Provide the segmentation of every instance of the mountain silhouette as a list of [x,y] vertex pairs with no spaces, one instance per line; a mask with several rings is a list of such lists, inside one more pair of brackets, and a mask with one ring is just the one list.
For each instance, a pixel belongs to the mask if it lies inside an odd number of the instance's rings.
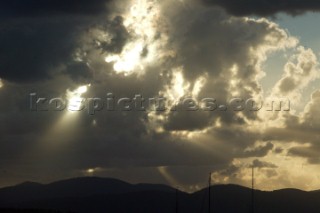
[[[203,213],[208,212],[209,194],[208,188],[191,194],[180,191],[166,185],[148,184],[131,184],[115,179],[91,177],[78,178],[60,181],[49,184],[41,184],[29,182],[10,187],[0,189],[0,212],[20,212],[41,213],[50,212],[54,213],[63,212],[76,212],[83,213],[88,212],[98,213],[102,212],[113,213],[174,213],[177,211],[181,213]],[[254,190],[254,195],[255,199],[254,206],[255,213],[319,213],[320,209],[320,191],[314,191],[308,192],[295,189],[281,189],[283,190],[267,191]],[[215,213],[248,213],[252,212],[251,189],[236,185],[216,185],[211,187],[211,211]]]

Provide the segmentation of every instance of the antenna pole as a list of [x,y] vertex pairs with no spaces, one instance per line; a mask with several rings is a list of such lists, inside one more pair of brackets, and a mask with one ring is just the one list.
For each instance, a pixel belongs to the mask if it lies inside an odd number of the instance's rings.
[[254,197],[254,165],[252,165],[252,192],[251,196],[252,202],[251,200],[252,204],[252,213],[256,212],[254,211],[255,209],[254,200],[255,202]]
[[208,212],[211,213],[211,177],[212,173],[210,173],[209,176],[209,196],[208,201],[209,199],[208,206]]
[[177,187],[176,192],[176,213],[178,213],[178,209],[179,211],[178,206],[178,197],[179,199],[178,194],[179,192]]

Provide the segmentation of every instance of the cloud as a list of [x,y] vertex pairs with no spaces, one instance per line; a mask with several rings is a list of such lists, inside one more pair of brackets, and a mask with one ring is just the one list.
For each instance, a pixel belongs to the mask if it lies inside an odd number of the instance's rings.
[[316,90],[318,91],[313,92],[311,96],[311,100],[306,106],[302,119],[301,119],[303,123],[302,125],[306,128],[316,131],[320,129],[320,123],[318,119],[317,118],[320,114],[319,103],[320,105],[320,90]]
[[[320,94],[319,90],[316,91],[311,94],[311,99],[299,117],[295,117],[291,118],[293,122],[288,121],[287,128],[290,129],[288,134],[284,134],[283,140],[291,140],[297,142],[302,145],[296,145],[290,148],[287,152],[291,155],[301,157],[307,159],[310,164],[320,164],[320,157],[319,159],[320,148],[318,144],[319,139],[319,135],[318,133],[320,129],[320,124],[318,119],[317,119],[320,115],[319,107],[320,101]],[[289,120],[290,118],[286,118]]]
[[[101,110],[90,116],[86,111],[78,113],[58,112],[29,112],[29,92],[37,92],[40,97],[65,97],[68,89],[73,90],[84,84],[91,84],[83,98],[100,97],[105,101],[107,93],[112,92],[116,98],[132,98],[137,94],[151,98],[166,95],[177,101],[188,96],[199,101],[203,98],[215,98],[217,106],[227,104],[232,97],[251,98],[261,97],[263,92],[260,80],[264,74],[263,64],[271,53],[297,47],[298,41],[275,23],[264,18],[260,19],[233,17],[219,8],[205,7],[195,1],[166,1],[142,1],[129,11],[126,2],[118,3],[126,6],[120,10],[112,6],[110,14],[101,7],[90,6],[85,10],[86,3],[75,8],[60,6],[56,2],[48,8],[42,2],[37,9],[29,8],[30,12],[19,13],[0,28],[0,40],[3,47],[0,51],[0,78],[4,80],[4,85],[0,90],[0,100],[5,100],[5,104],[0,105],[0,142],[0,165],[7,168],[7,177],[0,178],[19,180],[29,177],[34,180],[49,180],[53,170],[55,179],[82,174],[90,168],[99,168],[98,175],[109,175],[130,181],[138,181],[138,175],[145,181],[174,181],[201,187],[209,172],[220,173],[222,183],[226,180],[246,184],[247,162],[255,158],[257,167],[266,167],[267,175],[275,178],[278,168],[267,158],[272,154],[285,155],[291,147],[281,146],[294,141],[303,147],[305,142],[314,142],[316,137],[318,93],[314,93],[313,98],[304,112],[303,119],[289,113],[282,117],[281,128],[266,124],[267,118],[248,111],[238,112],[227,110],[189,112],[180,110],[163,112],[137,111],[130,112]],[[300,91],[313,80],[318,61],[310,49],[298,48],[295,58],[288,62],[283,76],[275,87],[276,94],[285,95]],[[97,5],[105,4],[101,1],[93,1]],[[44,15],[41,11],[47,11],[48,17]],[[291,151],[296,156],[302,153]],[[115,60],[104,60],[109,57]],[[144,175],[145,170],[150,176]]]
[[[71,76],[73,79],[77,80],[85,78],[90,79],[92,74],[89,63],[83,61],[82,54],[87,54],[84,49],[85,45],[90,46],[96,45],[96,49],[100,49],[105,52],[116,52],[121,50],[125,43],[127,38],[127,33],[124,28],[121,17],[108,18],[108,13],[103,15],[99,14],[88,17],[83,15],[77,16],[57,16],[59,17],[44,16],[40,18],[21,18],[17,17],[6,19],[0,19],[1,26],[0,35],[1,43],[2,47],[0,51],[0,77],[5,80],[16,82],[30,82],[42,80],[47,80],[60,73],[64,73]],[[108,28],[110,40],[102,41],[99,37],[99,31],[106,31]],[[99,42],[98,47],[95,43]],[[91,1],[90,5],[95,3]]]
[[275,164],[267,162],[261,161],[257,159],[256,158],[253,162],[253,166],[256,168],[277,168],[277,166]]
[[62,65],[72,60],[71,57],[72,52],[77,45],[76,38],[78,31],[76,28],[77,22],[64,20],[54,22],[50,21],[42,23],[43,22],[35,22],[22,21],[17,24],[7,22],[5,27],[1,29],[1,33],[0,37],[3,47],[0,52],[0,75],[3,79],[11,81],[29,81],[49,78],[52,73]]
[[37,0],[5,0],[1,2],[0,17],[17,17],[21,16],[26,17],[30,16],[32,17],[39,16],[62,15],[97,15],[98,13],[102,13],[106,11],[106,4],[111,0],[93,0],[89,2],[85,0],[69,0],[61,1],[49,0],[45,1]]
[[289,98],[293,101],[294,100],[299,100],[301,95],[301,91],[309,85],[309,83],[313,81],[319,77],[319,65],[317,57],[311,49],[306,49],[303,47],[298,47],[297,52],[285,66],[284,69],[284,74],[281,80],[277,83],[273,89],[272,96],[281,97],[285,97]]
[[170,114],[168,118],[168,122],[165,125],[165,129],[169,131],[181,131],[188,130],[186,131],[201,130],[211,125],[208,120],[207,118],[211,115],[207,112],[199,111],[189,112],[191,111],[178,112],[180,111],[176,112],[170,112]]
[[[7,39],[7,50],[12,56],[19,55],[19,57],[9,57],[2,66],[0,74],[1,78],[15,82],[36,81],[34,86],[25,86],[25,91],[35,92],[48,90],[53,94],[63,95],[67,89],[76,87],[78,82],[87,81],[92,84],[86,96],[105,97],[107,92],[112,92],[118,97],[132,97],[140,93],[147,97],[153,97],[170,92],[179,98],[190,94],[199,99],[205,97],[215,98],[222,104],[226,104],[227,99],[235,94],[248,98],[261,94],[261,88],[256,77],[263,73],[261,65],[269,53],[295,45],[295,40],[275,24],[265,19],[256,20],[232,17],[218,9],[205,9],[199,5],[193,8],[186,8],[176,2],[175,11],[161,9],[161,19],[151,20],[151,24],[161,21],[165,23],[157,28],[147,40],[136,33],[131,26],[124,24],[128,15],[117,16],[111,19],[91,18],[72,19],[68,22],[65,18],[54,22],[50,18],[43,23],[38,21],[29,23],[31,32],[26,31],[23,27],[9,28],[4,35]],[[25,117],[33,128],[28,128],[11,120],[5,128],[1,150],[8,150],[8,144],[19,137],[24,138],[32,149],[21,147],[24,156],[21,161],[28,159],[35,162],[32,167],[60,169],[64,171],[82,171],[89,168],[148,167],[154,168],[166,166],[176,179],[181,179],[181,173],[174,167],[194,168],[203,165],[203,176],[209,170],[219,170],[214,165],[229,165],[235,158],[264,157],[274,146],[270,143],[264,144],[248,152],[243,151],[253,146],[260,137],[259,133],[247,129],[247,118],[254,119],[254,115],[231,112],[184,112],[180,111],[161,114],[166,118],[160,122],[154,121],[148,112],[112,112],[102,111],[91,117],[84,113],[78,116],[75,123],[68,128],[61,130],[61,134],[55,132],[49,127],[57,122],[53,113],[49,113],[47,119],[41,120],[43,116],[39,113],[39,120],[34,119],[32,114]],[[110,54],[126,54],[128,44],[135,44],[143,41],[146,49],[151,50],[155,42],[158,48],[153,60],[144,63],[144,73],[140,74],[137,68],[127,75],[115,72],[113,65],[105,62],[104,57]],[[11,105],[12,106],[24,101],[25,97],[19,93],[20,87],[16,85],[9,89],[17,94]],[[175,78],[178,69],[181,73],[185,90],[181,93],[181,82]],[[206,79],[197,92],[193,92],[196,84],[202,78]],[[202,177],[190,174],[189,183],[199,181]],[[11,43],[14,33],[14,29],[18,31],[16,43]],[[163,128],[164,132],[158,132],[152,127],[158,125]],[[10,132],[17,132],[14,139],[6,136]],[[56,143],[69,145],[53,148],[49,148]],[[139,55],[138,59],[142,61],[149,56]],[[15,63],[14,58],[21,58],[20,63]],[[180,20],[171,18],[178,14]],[[44,147],[38,145],[37,141],[44,143]],[[160,35],[171,39],[159,39]],[[10,164],[14,164],[13,158],[9,158]],[[193,21],[188,23],[191,13]],[[20,46],[24,47],[22,52],[18,51]],[[160,119],[161,113],[154,117]],[[36,129],[44,134],[38,135]],[[161,5],[165,8],[167,1]],[[241,84],[248,85],[242,88]],[[27,22],[22,21],[21,26]]]
[[269,151],[271,151],[273,149],[274,145],[270,142],[266,143],[268,144],[262,145],[261,145],[252,149],[247,150],[244,152],[246,157],[252,157],[250,156],[255,157],[253,156],[258,157],[263,157],[267,155]]
[[248,16],[252,15],[265,16],[272,16],[277,13],[282,12],[287,13],[291,15],[296,15],[304,13],[309,11],[311,12],[320,10],[320,3],[312,0],[294,0],[296,1],[288,0],[283,1],[273,0],[247,0],[243,1],[231,0],[201,0],[206,4],[210,5],[219,6],[225,9],[229,13],[236,16]]
[[[176,68],[181,69],[184,80],[184,86],[192,89],[200,77],[206,79],[197,97],[199,101],[204,98],[212,98],[216,99],[217,106],[228,104],[230,99],[234,97],[240,97],[244,99],[255,98],[261,96],[262,88],[259,82],[259,78],[265,74],[262,68],[261,68],[269,53],[294,47],[297,43],[297,39],[290,36],[276,24],[265,19],[234,18],[217,8],[204,8],[200,6],[192,1],[187,1],[185,7],[177,6],[175,10],[170,9],[174,6],[164,4],[164,13],[166,17],[180,17],[178,18],[171,18],[172,22],[164,29],[168,29],[170,40],[169,47],[175,54],[169,60],[170,69],[174,72]],[[223,113],[219,112],[209,112],[207,117],[191,124],[189,129],[205,129],[204,124],[214,124],[218,120],[224,124],[245,124],[245,119],[252,120],[256,118],[255,114],[246,112],[242,113],[234,113],[231,109]],[[167,120],[171,126],[179,118],[180,121],[184,118],[181,112],[170,113],[170,115]],[[180,128],[186,130],[188,117],[185,115],[185,122],[179,122]],[[174,129],[179,129],[176,124]],[[189,96],[186,91],[184,95]],[[189,22],[185,20],[193,19]],[[174,88],[174,84],[169,86]]]
[[319,153],[320,150],[318,146],[314,145],[316,146],[311,146],[307,147],[303,146],[297,146],[290,149],[289,152],[290,155],[297,156],[308,159],[308,162],[311,164],[320,164],[320,160]]

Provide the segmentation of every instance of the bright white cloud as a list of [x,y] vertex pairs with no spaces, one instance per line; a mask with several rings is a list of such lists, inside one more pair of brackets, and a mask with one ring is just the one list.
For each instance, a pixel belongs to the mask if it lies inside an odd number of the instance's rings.
[[130,36],[130,40],[124,47],[121,53],[117,54],[113,54],[106,56],[105,61],[108,63],[113,63],[114,70],[118,73],[130,74],[134,72],[143,73],[146,66],[151,63],[156,63],[161,57],[161,46],[166,42],[166,38],[164,34],[159,34],[158,28],[161,23],[159,19],[160,13],[159,3],[156,1],[140,0],[136,0],[131,3],[132,4],[128,12],[124,15],[124,25]]

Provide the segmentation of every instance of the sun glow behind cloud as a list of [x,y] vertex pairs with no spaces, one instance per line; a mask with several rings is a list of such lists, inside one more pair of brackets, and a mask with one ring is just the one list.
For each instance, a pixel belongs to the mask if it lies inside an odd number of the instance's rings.
[[102,171],[103,169],[99,167],[94,167],[96,168],[89,168],[86,170],[84,172],[90,175],[93,175],[94,173]]
[[164,91],[164,96],[166,96],[170,99],[172,100],[176,100],[176,101],[183,97],[187,92],[190,86],[190,84],[189,83],[185,81],[182,70],[182,68],[180,68],[173,70],[173,71],[171,83],[166,89],[165,93]]
[[73,91],[67,90],[67,98],[69,103],[68,104],[68,110],[72,112],[76,111],[80,111],[82,107],[83,100],[82,95],[87,92],[88,88],[90,85],[79,86],[76,90]]
[[135,71],[143,72],[144,69],[147,64],[153,62],[157,59],[157,53],[161,44],[163,41],[163,35],[161,38],[157,38],[157,22],[159,18],[160,9],[158,4],[154,1],[140,0],[136,0],[132,5],[129,12],[124,16],[124,25],[131,36],[130,40],[124,47],[120,54],[113,54],[109,55],[104,59],[108,63],[113,63],[114,71],[118,73],[131,74]]

